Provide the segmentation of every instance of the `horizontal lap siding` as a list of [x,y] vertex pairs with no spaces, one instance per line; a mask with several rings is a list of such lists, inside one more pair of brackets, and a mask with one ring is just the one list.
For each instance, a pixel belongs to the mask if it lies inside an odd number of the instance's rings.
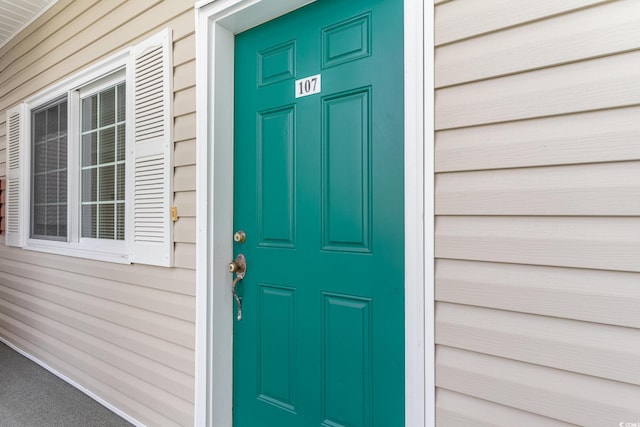
[[0,175],[4,175],[6,134],[4,110],[60,80],[115,52],[135,44],[166,27],[172,28],[174,45],[174,106],[175,174],[178,181],[175,187],[174,200],[179,216],[174,228],[176,268],[162,268],[143,265],[122,265],[60,256],[0,246],[0,337],[41,361],[125,413],[147,425],[193,425],[195,328],[195,181],[192,176],[195,165],[195,46],[193,2],[148,0],[99,2],[60,0],[56,5],[0,50],[0,165]]
[[518,215],[605,216],[636,216],[640,211],[640,160],[630,162],[604,163],[589,165],[581,165],[542,167],[473,172],[439,173],[436,182],[437,203],[437,215],[453,215],[463,212],[467,215]]
[[640,106],[626,107],[590,112],[504,123],[463,128],[437,132],[435,137],[436,171],[441,172],[527,167],[536,166],[623,161],[640,159],[640,146],[637,142],[640,138]]
[[529,412],[568,423],[584,426],[598,426],[619,425],[620,420],[637,420],[640,389],[637,385],[614,381],[524,362],[440,345],[436,352],[436,385],[449,390],[477,397],[520,410]]
[[436,300],[441,301],[577,320],[640,329],[640,293],[638,289],[639,278],[638,273],[603,270],[572,268],[445,259],[437,259],[436,264]]
[[438,425],[611,426],[640,417],[640,310],[640,143],[640,85],[639,2],[565,1],[456,0],[435,3],[436,29],[435,83],[435,132],[436,374],[436,414]]
[[[592,5],[604,2],[608,0],[565,0],[561,1],[553,0],[519,0],[515,8],[510,0],[456,0],[445,3],[436,9],[435,36],[436,46],[442,44],[464,39],[542,19]],[[436,0],[436,4],[441,2]]]
[[437,316],[436,333],[439,344],[519,360],[538,365],[542,365],[628,383],[640,386],[640,371],[636,367],[640,354],[640,348],[628,345],[638,339],[638,331],[631,328],[622,328],[612,325],[608,325],[478,307],[439,302],[436,307]]
[[640,50],[608,57],[600,58],[522,73],[463,85],[444,88],[437,91],[435,125],[437,130],[511,121],[635,105],[640,104],[640,85],[637,85],[637,77],[640,73]]
[[[196,138],[195,113],[196,98],[195,77],[195,33],[191,31],[174,42],[174,137],[175,144],[174,159],[175,172],[174,177],[174,204],[177,208],[179,220],[174,223],[175,259],[175,265],[182,268],[195,269],[195,244],[196,226],[195,207],[196,201],[195,190]],[[192,11],[188,14],[193,18]]]
[[485,216],[441,216],[436,219],[435,231],[436,237],[435,253],[437,258],[444,258],[515,263],[640,272],[640,217],[607,218],[603,217],[590,218],[584,217],[507,217]]
[[[640,12],[640,3],[623,1],[608,6],[610,19],[602,19],[600,7],[593,7],[563,15],[534,24],[522,25],[499,32],[495,32],[456,43],[439,47],[436,51],[438,62],[436,70],[436,87],[448,86],[478,80],[566,63],[609,55],[635,49],[640,31],[637,24],[637,17]],[[551,1],[547,4],[559,8],[566,7],[568,2]],[[544,2],[536,1],[536,7]],[[556,43],[560,38],[563,43]],[[592,43],[584,43],[590,39]]]
[[507,426],[530,427],[575,427],[575,425],[562,422],[509,407],[440,388],[437,392],[437,399],[436,416],[438,420],[438,425],[453,427],[466,427],[470,426],[487,427],[502,427]]

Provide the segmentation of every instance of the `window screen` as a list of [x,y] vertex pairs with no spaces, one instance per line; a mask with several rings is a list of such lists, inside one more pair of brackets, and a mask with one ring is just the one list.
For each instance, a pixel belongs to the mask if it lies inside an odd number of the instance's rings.
[[32,131],[31,206],[31,237],[53,240],[66,240],[67,236],[67,103],[66,99],[49,105],[32,113]]

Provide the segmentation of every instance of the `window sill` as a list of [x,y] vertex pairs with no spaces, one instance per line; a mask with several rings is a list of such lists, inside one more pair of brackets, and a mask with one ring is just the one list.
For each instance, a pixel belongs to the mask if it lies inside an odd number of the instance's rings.
[[121,245],[119,243],[111,244],[113,242],[105,242],[106,248],[100,249],[96,243],[90,244],[74,244],[63,242],[51,242],[33,239],[29,239],[23,249],[40,252],[44,252],[53,254],[114,263],[127,264],[131,264],[130,256],[123,241]]

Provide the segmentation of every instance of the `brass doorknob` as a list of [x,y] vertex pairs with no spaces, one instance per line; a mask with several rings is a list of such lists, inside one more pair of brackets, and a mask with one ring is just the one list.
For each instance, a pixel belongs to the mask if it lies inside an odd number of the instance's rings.
[[240,268],[236,262],[234,261],[233,261],[229,263],[228,268],[230,273],[236,273]]
[[246,259],[243,254],[239,254],[234,261],[231,261],[228,265],[228,269],[230,273],[235,273],[242,276],[243,278],[245,271],[246,273]]

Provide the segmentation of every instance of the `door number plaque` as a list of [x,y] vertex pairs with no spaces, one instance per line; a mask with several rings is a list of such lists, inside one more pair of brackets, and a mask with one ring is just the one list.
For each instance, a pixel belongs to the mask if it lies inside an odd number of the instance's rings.
[[298,98],[322,92],[321,91],[321,74],[316,75],[301,79],[295,81],[295,97]]

